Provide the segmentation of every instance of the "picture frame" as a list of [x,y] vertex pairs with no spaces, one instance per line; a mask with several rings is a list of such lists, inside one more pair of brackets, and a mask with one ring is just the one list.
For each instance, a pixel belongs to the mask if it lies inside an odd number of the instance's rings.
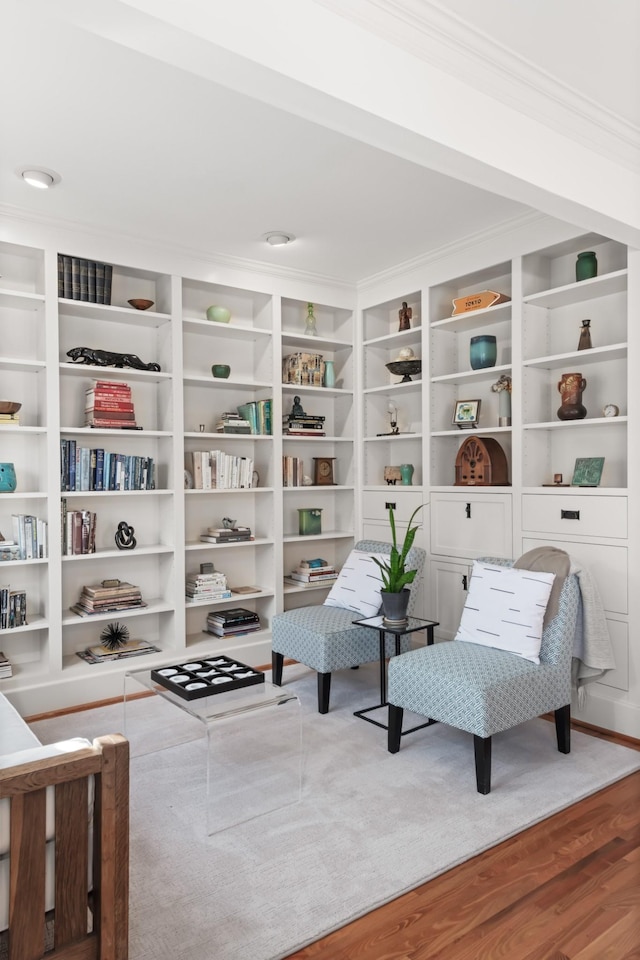
[[481,399],[474,399],[472,400],[460,400],[455,403],[453,412],[452,423],[462,429],[473,428],[477,426],[479,419]]
[[577,458],[575,462],[574,471],[571,483],[572,486],[593,487],[599,486],[602,474],[605,457],[591,457],[589,458]]

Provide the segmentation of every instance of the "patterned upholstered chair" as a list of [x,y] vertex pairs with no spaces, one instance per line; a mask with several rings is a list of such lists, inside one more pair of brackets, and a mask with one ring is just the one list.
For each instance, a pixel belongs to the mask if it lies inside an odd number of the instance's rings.
[[[354,626],[353,621],[362,616],[352,610],[320,604],[289,610],[275,616],[272,623],[272,682],[277,685],[282,685],[283,662],[285,657],[303,663],[317,671],[318,711],[325,714],[329,708],[331,673],[337,670],[355,667],[379,658],[378,632],[365,627]],[[425,550],[413,546],[407,556],[407,567],[418,570],[414,583],[421,579],[425,561]],[[373,554],[390,553],[391,544],[379,541],[362,540],[355,543],[355,549]],[[395,640],[387,639],[387,657],[395,654]],[[416,592],[412,589],[408,610],[410,615],[416,603]],[[410,637],[403,637],[401,649],[409,649]]]
[[[388,750],[392,753],[399,752],[403,711],[406,709],[473,734],[474,739],[477,791],[488,795],[491,787],[491,741],[492,735],[554,710],[558,751],[567,754],[570,749],[571,660],[580,593],[576,575],[568,575],[559,594],[557,612],[543,630],[539,665],[506,651],[474,643],[454,640],[411,651],[394,658],[389,662],[388,681],[389,719]],[[509,567],[510,561],[490,561]]]

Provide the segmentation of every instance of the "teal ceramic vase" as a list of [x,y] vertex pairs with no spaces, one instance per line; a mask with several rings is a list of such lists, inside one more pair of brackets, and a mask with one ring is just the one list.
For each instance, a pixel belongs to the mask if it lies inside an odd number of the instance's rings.
[[15,492],[17,485],[17,479],[14,464],[12,463],[7,462],[3,463],[0,463],[0,492]]
[[335,376],[334,362],[330,360],[325,360],[324,379],[324,387],[331,387],[335,386],[336,379]]
[[497,357],[497,348],[496,337],[492,335],[479,335],[471,338],[470,343],[470,365],[473,370],[481,369],[495,366]]
[[213,377],[217,378],[221,378],[225,379],[229,377],[230,373],[230,366],[227,364],[214,364],[211,368],[212,373]]
[[413,464],[401,464],[400,467],[401,481],[402,485],[412,485],[412,479],[414,471],[414,467]]

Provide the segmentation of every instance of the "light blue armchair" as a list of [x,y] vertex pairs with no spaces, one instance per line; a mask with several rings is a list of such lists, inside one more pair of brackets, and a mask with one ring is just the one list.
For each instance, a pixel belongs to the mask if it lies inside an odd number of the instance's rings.
[[[379,644],[377,631],[353,625],[359,615],[351,610],[322,604],[287,610],[275,616],[272,623],[272,682],[277,685],[282,685],[283,662],[285,657],[303,663],[317,671],[318,711],[323,714],[328,713],[332,671],[354,667],[378,659]],[[414,583],[421,579],[426,555],[424,549],[413,546],[407,556],[407,567],[418,570]],[[392,544],[371,540],[360,540],[355,545],[355,549],[373,554],[390,553]],[[387,642],[387,657],[395,654],[395,639],[389,636]],[[416,593],[412,589],[408,610],[410,616],[416,601]],[[411,637],[403,637],[401,649],[408,650]]]
[[[406,709],[473,734],[474,740],[477,791],[487,795],[491,788],[491,741],[492,735],[554,710],[558,751],[570,753],[571,660],[580,593],[576,575],[568,575],[559,594],[557,613],[543,631],[539,665],[503,650],[473,643],[454,640],[410,651],[392,659],[389,664],[388,679],[389,720],[388,751],[395,754],[400,748],[403,713]],[[510,561],[496,561],[510,566]]]

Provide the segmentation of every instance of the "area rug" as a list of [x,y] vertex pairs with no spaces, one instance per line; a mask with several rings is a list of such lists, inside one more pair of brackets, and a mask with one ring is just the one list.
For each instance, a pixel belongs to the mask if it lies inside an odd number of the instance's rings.
[[[377,670],[373,665],[334,676],[330,714],[316,713],[316,680],[314,674],[299,665],[285,669],[285,676],[303,704],[304,774],[301,802],[208,837],[205,830],[203,740],[179,743],[157,753],[131,759],[131,863],[130,960],[277,960],[573,803],[640,768],[640,753],[578,733],[572,734],[572,751],[567,757],[556,750],[554,724],[538,719],[494,738],[492,792],[487,797],[476,793],[472,736],[438,724],[403,737],[400,753],[388,755],[385,731],[353,716],[353,711],[377,701]],[[89,738],[122,730],[122,705],[112,705],[31,724],[43,743],[81,734]],[[129,722],[153,727],[156,697],[137,701]],[[278,747],[256,723],[248,738],[276,763]]]

